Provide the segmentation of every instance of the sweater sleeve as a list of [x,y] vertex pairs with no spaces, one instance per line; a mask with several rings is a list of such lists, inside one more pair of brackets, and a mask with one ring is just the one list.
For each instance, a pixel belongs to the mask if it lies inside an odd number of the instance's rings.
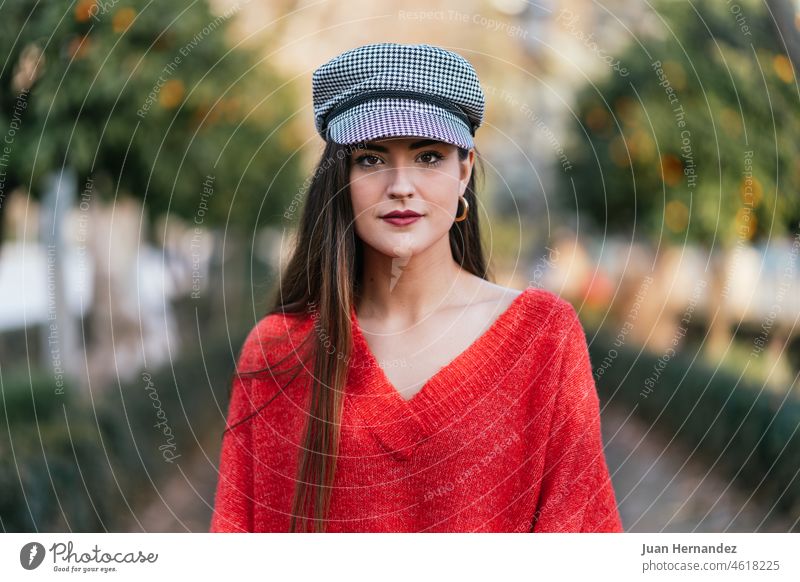
[[563,353],[551,428],[546,453],[539,499],[534,517],[533,532],[624,532],[605,458],[601,435],[599,401],[593,376],[584,330],[572,305],[567,303],[563,339]]
[[213,513],[210,526],[210,532],[253,532],[253,464],[252,441],[252,418],[240,423],[237,422],[249,416],[253,409],[247,388],[251,380],[241,377],[238,373],[234,375],[228,412],[228,421],[223,438],[220,456],[219,471]]

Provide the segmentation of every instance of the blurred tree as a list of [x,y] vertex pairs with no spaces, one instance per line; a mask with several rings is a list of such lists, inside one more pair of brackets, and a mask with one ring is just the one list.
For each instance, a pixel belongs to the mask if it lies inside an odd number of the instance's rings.
[[[760,0],[739,0],[735,3],[660,2],[655,4],[664,38],[639,38],[618,58],[630,72],[626,77],[612,72],[594,86],[588,86],[577,98],[575,133],[568,156],[574,161],[574,185],[580,210],[610,231],[639,232],[655,242],[696,243],[716,252],[712,286],[718,294],[724,281],[724,253],[738,242],[784,235],[800,217],[800,109],[795,72],[771,15]],[[727,319],[719,316],[715,346],[726,345]],[[564,180],[562,200],[574,201],[573,183]]]
[[205,225],[226,224],[251,229],[258,223],[274,222],[297,187],[298,164],[291,152],[299,145],[289,127],[297,96],[248,51],[229,48],[225,32],[238,7],[234,6],[225,14],[212,14],[206,1],[153,3],[142,0],[79,0],[70,3],[9,0],[0,5],[0,45],[5,61],[0,72],[0,127],[5,130],[0,151],[0,196],[4,197],[16,186],[23,185],[39,197],[43,175],[67,165],[77,170],[79,193],[91,179],[101,195],[112,196],[126,192],[143,200],[151,217],[167,211],[192,220],[199,215]]

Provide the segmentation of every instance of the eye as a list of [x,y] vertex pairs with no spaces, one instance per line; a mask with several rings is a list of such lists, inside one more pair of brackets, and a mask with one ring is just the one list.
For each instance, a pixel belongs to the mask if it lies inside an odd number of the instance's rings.
[[444,158],[444,156],[439,153],[435,151],[427,151],[420,154],[419,158],[426,165],[432,167],[439,165]]
[[374,155],[370,154],[365,154],[356,158],[355,163],[357,165],[368,168],[377,165],[377,163],[365,163],[369,160],[373,161],[375,160],[380,161],[380,158]]

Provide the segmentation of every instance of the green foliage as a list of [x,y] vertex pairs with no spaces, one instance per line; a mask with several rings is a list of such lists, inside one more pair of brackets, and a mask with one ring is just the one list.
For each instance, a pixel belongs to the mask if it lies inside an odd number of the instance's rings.
[[62,414],[62,406],[70,402],[71,394],[57,384],[52,375],[41,370],[24,370],[20,369],[12,373],[5,372],[0,375],[1,397],[6,416],[4,420],[14,423],[45,421],[55,418]]
[[[299,165],[290,153],[297,144],[286,121],[291,120],[297,97],[254,55],[241,48],[232,49],[226,39],[233,14],[214,16],[205,2],[179,3],[124,0],[31,3],[23,0],[11,0],[0,5],[0,47],[8,59],[0,74],[0,126],[9,127],[15,115],[19,126],[12,143],[5,191],[20,183],[39,193],[41,176],[67,163],[78,171],[80,192],[90,176],[105,197],[126,191],[143,200],[152,216],[171,211],[191,220],[197,215],[206,176],[214,175],[214,187],[203,222],[248,227],[274,220],[296,188]],[[36,71],[32,85],[19,71]],[[30,93],[19,93],[30,84]]]
[[[154,390],[147,390],[148,382],[142,378],[94,394],[91,403],[69,397],[73,390],[67,385],[64,395],[54,395],[53,386],[42,380],[35,389],[38,420],[32,420],[30,398],[21,397],[30,393],[28,377],[21,375],[13,386],[4,376],[2,409],[0,413],[0,529],[7,532],[98,531],[123,531],[143,502],[152,498],[166,478],[179,474],[179,465],[190,458],[200,443],[208,442],[209,433],[220,436],[224,425],[235,354],[230,347],[243,344],[247,330],[241,330],[228,337],[222,333],[216,340],[203,340],[202,353],[198,350],[186,355],[148,378]],[[167,438],[162,427],[154,426],[160,421],[155,402],[165,415],[172,438]],[[160,447],[175,444],[173,462],[168,462]]]
[[[574,179],[581,211],[613,230],[643,229],[652,239],[668,236],[673,242],[693,241],[703,244],[730,244],[737,239],[785,233],[800,216],[800,200],[795,194],[800,188],[800,108],[795,77],[763,2],[739,1],[749,29],[743,29],[727,3],[658,2],[654,5],[661,18],[666,39],[645,38],[631,44],[619,58],[630,72],[626,77],[612,72],[594,86],[588,86],[578,95],[574,136],[568,155],[574,163]],[[563,180],[563,200],[573,200],[572,184]],[[752,169],[752,181],[745,179],[745,172]]]

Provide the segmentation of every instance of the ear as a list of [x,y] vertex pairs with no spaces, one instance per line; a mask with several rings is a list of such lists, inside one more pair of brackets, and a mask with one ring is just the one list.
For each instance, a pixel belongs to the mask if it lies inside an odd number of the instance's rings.
[[469,148],[468,155],[463,161],[459,160],[460,167],[459,190],[459,195],[463,195],[465,191],[473,170],[474,162],[474,148]]

